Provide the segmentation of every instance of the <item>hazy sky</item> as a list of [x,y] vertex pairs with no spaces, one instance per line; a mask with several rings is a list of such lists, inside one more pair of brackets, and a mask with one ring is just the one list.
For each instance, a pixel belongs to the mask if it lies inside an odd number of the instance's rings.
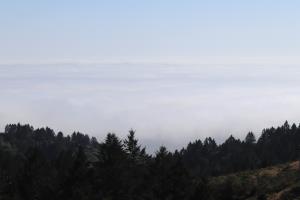
[[144,61],[186,61],[190,62],[196,60],[202,62],[209,57],[221,56],[232,57],[232,62],[244,57],[274,58],[288,56],[298,57],[300,50],[299,34],[300,30],[300,14],[299,10],[300,2],[296,0],[253,0],[249,1],[231,0],[189,0],[185,1],[179,0],[153,0],[149,1],[133,0],[42,0],[2,0],[0,4],[0,58],[0,62],[73,61]]
[[31,0],[3,0],[0,4],[0,125],[17,122],[30,123],[37,127],[47,125],[56,130],[61,130],[67,133],[77,130],[102,138],[107,132],[112,131],[124,136],[130,128],[137,129],[138,137],[151,149],[163,144],[171,148],[183,146],[190,140],[207,136],[215,136],[220,142],[231,134],[242,138],[250,129],[258,133],[262,128],[283,123],[285,119],[295,122],[300,122],[300,22],[299,1],[254,0],[250,1],[192,0],[156,0],[146,1],[130,0],[108,1],[94,0],[53,0],[49,1]]

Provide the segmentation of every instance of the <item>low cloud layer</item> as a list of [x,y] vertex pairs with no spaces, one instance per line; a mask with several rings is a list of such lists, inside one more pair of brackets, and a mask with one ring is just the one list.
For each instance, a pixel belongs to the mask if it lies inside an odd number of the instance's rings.
[[123,137],[130,128],[136,129],[139,140],[151,151],[161,145],[165,145],[172,149],[182,147],[189,141],[198,138],[202,139],[208,136],[214,136],[220,143],[231,134],[242,139],[249,130],[259,134],[262,128],[279,125],[286,120],[293,122],[300,122],[300,70],[298,66],[241,65],[237,66],[195,65],[132,64],[120,63],[122,64],[64,65],[18,65],[0,66],[0,123],[2,128],[8,123],[30,123],[36,127],[47,126],[69,134],[76,130],[95,136],[101,140],[107,132],[114,132]]

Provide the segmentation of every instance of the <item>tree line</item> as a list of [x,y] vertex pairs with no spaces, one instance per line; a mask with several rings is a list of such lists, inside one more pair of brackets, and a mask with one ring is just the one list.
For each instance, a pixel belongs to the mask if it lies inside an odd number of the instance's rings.
[[184,148],[171,152],[164,146],[160,147],[153,155],[147,153],[145,148],[139,144],[134,131],[130,130],[126,138],[121,139],[113,133],[108,133],[104,141],[100,142],[95,138],[79,132],[75,132],[71,135],[65,135],[61,132],[55,133],[51,128],[44,128],[34,129],[31,125],[11,124],[6,126],[4,132],[0,134],[0,199],[25,200],[67,200],[71,199],[86,200],[171,200],[222,199],[232,199],[229,195],[230,189],[225,185],[213,191],[207,184],[210,177],[228,174],[244,170],[254,169],[296,160],[299,156],[300,144],[300,126],[286,122],[281,127],[264,129],[257,140],[252,132],[248,133],[243,141],[231,136],[223,143],[218,145],[213,138],[208,138],[191,142]]

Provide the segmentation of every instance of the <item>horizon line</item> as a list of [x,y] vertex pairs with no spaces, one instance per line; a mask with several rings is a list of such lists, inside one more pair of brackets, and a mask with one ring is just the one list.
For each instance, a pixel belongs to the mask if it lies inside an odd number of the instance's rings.
[[300,65],[300,58],[296,56],[254,56],[244,57],[222,56],[208,56],[204,57],[191,58],[185,57],[182,59],[171,58],[151,59],[125,59],[121,58],[109,59],[48,59],[26,60],[14,60],[0,61],[0,66],[7,65],[11,66],[14,65],[87,65],[108,64],[115,65],[130,64],[134,65],[139,64],[145,64],[168,65],[252,65],[250,64],[259,65]]

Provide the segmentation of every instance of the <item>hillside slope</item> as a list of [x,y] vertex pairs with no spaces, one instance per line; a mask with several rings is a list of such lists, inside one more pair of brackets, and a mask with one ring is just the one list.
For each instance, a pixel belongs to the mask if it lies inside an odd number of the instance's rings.
[[213,196],[217,199],[226,199],[226,195],[229,199],[261,200],[265,199],[270,200],[283,200],[300,199],[300,178],[299,161],[291,162],[292,163],[278,165],[274,166],[251,171],[246,171],[229,175],[216,177],[212,178],[209,182],[209,186],[212,190],[214,195]]

